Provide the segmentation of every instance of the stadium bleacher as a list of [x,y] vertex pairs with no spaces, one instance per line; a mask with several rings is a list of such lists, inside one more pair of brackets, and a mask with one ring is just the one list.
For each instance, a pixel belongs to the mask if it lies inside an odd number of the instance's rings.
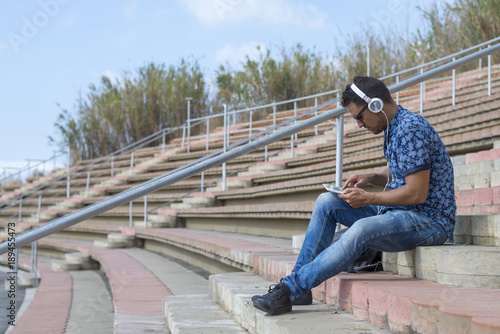
[[[336,126],[327,121],[319,126],[317,135],[314,129],[302,130],[292,158],[289,138],[268,146],[266,162],[264,148],[227,163],[227,189],[222,191],[222,167],[214,167],[204,173],[204,182],[214,182],[200,190],[202,176],[196,175],[147,196],[148,210],[145,223],[144,198],[111,210],[38,241],[40,283],[34,296],[11,333],[41,332],[52,333],[143,333],[301,333],[305,331],[358,333],[500,333],[500,238],[500,66],[492,66],[492,95],[487,94],[487,68],[457,74],[455,102],[452,106],[452,84],[449,76],[426,81],[423,115],[440,134],[454,164],[456,198],[458,209],[454,243],[397,253],[383,253],[383,272],[342,273],[313,289],[314,305],[294,308],[294,312],[278,317],[270,317],[252,307],[250,296],[268,291],[266,287],[291,272],[317,196],[324,191],[322,183],[333,183],[335,179]],[[16,233],[39,226],[163,174],[222,147],[222,131],[219,127],[211,135],[207,152],[205,135],[191,138],[189,153],[179,137],[164,147],[135,150],[133,169],[129,153],[116,159],[112,177],[110,163],[71,179],[69,199],[66,182],[61,182],[47,190],[43,185],[64,174],[63,169],[38,180],[31,180],[17,188],[5,188],[0,199],[0,205],[27,191],[39,188],[22,206],[0,210],[1,226],[16,220]],[[386,165],[381,146],[383,139],[359,128],[347,117],[344,131],[343,180],[356,171],[378,171]],[[418,113],[420,85],[399,92],[399,104]],[[106,309],[77,310],[85,301],[76,287],[90,279],[107,288],[85,289],[85,295]],[[231,143],[245,137],[249,123],[241,122],[232,126],[239,134],[230,137]],[[31,264],[29,247],[22,247],[20,261],[28,271]],[[254,123],[252,127],[265,127],[273,124],[270,116]],[[290,110],[277,113],[278,120],[294,114]],[[73,170],[93,161],[79,161]],[[72,298],[82,298],[79,305],[71,304]],[[88,272],[95,276],[78,276],[79,271]],[[53,325],[42,328],[48,318]],[[6,256],[0,256],[0,263],[7,263]],[[88,320],[102,313],[98,321]]]

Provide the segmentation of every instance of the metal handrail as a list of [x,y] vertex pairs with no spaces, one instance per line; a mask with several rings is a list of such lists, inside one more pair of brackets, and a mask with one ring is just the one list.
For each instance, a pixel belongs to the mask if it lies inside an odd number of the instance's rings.
[[41,194],[67,181],[82,175],[87,172],[91,171],[109,162],[113,159],[122,155],[130,153],[134,150],[142,147],[156,140],[160,137],[182,128],[182,126],[172,128],[166,128],[152,134],[111,153],[105,156],[96,159],[72,171],[68,174],[64,174],[44,184],[29,190],[24,193],[10,199],[2,204],[0,211],[4,210],[17,205],[20,200],[25,200]]
[[[18,248],[27,244],[102,213],[116,207],[132,201],[193,175],[262,147],[333,118],[341,118],[346,111],[344,107],[337,107],[319,115],[290,126],[261,138],[200,162],[177,172],[165,175],[146,182],[106,199],[54,220],[32,230],[27,231],[16,237],[14,248]],[[390,92],[394,93],[419,83],[448,71],[495,52],[500,51],[500,43],[486,49],[479,51],[416,76],[392,85],[388,87]],[[312,109],[308,112],[314,112],[336,103],[336,99],[332,99]],[[0,246],[0,254],[6,253],[9,249],[9,242],[2,242]],[[337,168],[336,173],[337,179],[341,171]],[[343,146],[338,146],[336,150],[341,150]]]
[[378,79],[383,80],[398,76],[407,73],[421,69],[444,61],[449,60],[467,53],[470,51],[477,49],[481,49],[484,46],[495,43],[495,42],[500,41],[500,37],[495,38],[471,47],[443,57],[423,64],[415,66],[411,68],[399,71],[380,78]]
[[19,174],[20,179],[23,173],[27,172],[29,174],[30,170],[35,168],[52,160],[54,160],[59,157],[67,153],[68,152],[61,152],[57,155],[55,154],[49,158],[44,160],[39,161],[38,163],[33,166],[29,165],[24,167],[18,168],[20,169],[18,172],[4,176],[3,178],[0,178],[0,183],[5,182]]
[[[395,77],[397,77],[402,74],[408,73],[414,71],[457,57],[476,49],[479,49],[490,44],[500,41],[500,36],[471,47],[429,62],[419,65],[384,76],[378,79],[383,80]],[[248,111],[254,111],[258,109],[264,109],[278,105],[290,103],[316,97],[319,97],[337,92],[339,90],[334,90],[332,91],[326,92],[308,96],[306,97],[293,99],[269,104],[256,107],[246,108],[228,112],[228,114],[236,114]],[[224,114],[221,113],[213,115],[209,115],[191,119],[189,121],[194,121],[198,120],[203,121],[213,118],[220,117]],[[16,175],[20,175],[26,170],[28,170],[32,167],[28,166],[16,173],[4,177],[0,179],[0,183],[7,180]],[[187,126],[187,122],[176,128],[178,129]],[[54,156],[41,162],[38,165],[51,160]],[[152,136],[162,132],[165,129],[163,129],[151,135]],[[108,156],[116,154],[119,150],[107,155]],[[191,128],[197,124],[190,124]],[[64,152],[59,155],[65,154]]]
[[[91,162],[73,171],[69,171],[69,165],[67,173],[56,178],[47,183],[43,184],[13,198],[2,204],[0,212],[15,207],[20,207],[19,213],[1,219],[0,222],[8,221],[17,216],[21,219],[21,213],[23,201],[39,196],[38,212],[42,206],[40,196],[46,192],[59,186],[65,182],[67,187],[67,196],[70,196],[69,184],[70,180],[87,173],[87,188],[89,181],[89,175],[90,171],[103,165],[118,156],[128,153],[145,145],[163,135],[166,130],[170,130],[169,133],[183,128],[182,149],[184,146],[186,127],[193,127],[212,117],[219,117],[224,114],[206,116],[201,118],[189,119],[184,124],[174,128],[166,128],[146,137],[123,148]],[[289,103],[294,103],[314,98],[317,105],[317,97],[328,95],[336,92],[339,100],[338,90],[335,90],[304,97],[278,102],[272,104],[228,112],[226,112],[226,116],[243,112],[256,110]],[[303,112],[301,114],[282,122],[277,126],[260,133],[252,135],[252,131],[258,130],[262,128],[252,128],[250,123],[250,136],[236,143],[230,145],[225,149],[230,149],[245,142],[274,130],[291,122],[295,122],[300,118],[308,115],[312,112]],[[177,171],[181,169],[216,155],[225,151],[222,149],[205,156],[183,167],[178,168],[171,172]],[[190,139],[188,130],[188,145],[187,152],[189,152]],[[276,126],[276,115],[274,111],[273,115],[274,117],[273,122]],[[40,211],[36,214],[39,218]],[[58,195],[54,195],[48,198],[52,198]],[[223,180],[225,184],[225,175]],[[116,155],[119,151],[120,154]],[[101,163],[97,164],[100,160]]]
[[[228,115],[232,115],[249,111],[254,111],[260,109],[264,109],[280,105],[292,103],[301,101],[313,98],[320,97],[333,94],[339,92],[338,88],[337,90],[334,90],[316,94],[310,95],[304,97],[287,100],[278,102],[274,102],[269,104],[253,107],[235,110],[226,112]],[[206,116],[190,119],[193,120],[205,120],[208,118],[212,118],[221,117],[225,114],[222,113]]]
[[[139,148],[145,145],[145,141],[149,140],[148,143],[155,140],[163,134],[166,130],[170,130],[169,133],[180,129],[184,129],[188,124],[187,122],[174,128],[169,128],[163,129],[127,146],[105,156],[98,158],[79,168],[69,173],[69,179],[75,178],[74,174],[80,172],[76,176],[80,175],[86,171],[93,170],[86,167],[94,166],[97,162],[104,161],[100,164],[95,166],[94,169],[108,162],[113,158],[131,152],[132,150],[128,148]],[[56,178],[47,184],[36,187],[5,202],[0,209],[1,210],[17,205],[20,200],[23,199],[31,198],[30,194],[40,195],[39,190],[44,189],[48,190],[54,188],[57,184],[52,187],[47,189],[47,185],[53,184],[59,181],[64,182],[68,180],[68,175],[65,174]],[[319,97],[331,94],[338,92],[338,89],[333,91],[330,91],[303,97],[277,102],[271,104],[227,112],[227,114],[232,115],[249,111],[253,111],[279,105],[296,102]],[[221,113],[219,114],[211,115],[190,119],[189,121],[189,127],[193,127],[209,119],[223,116],[225,114]],[[253,128],[253,130],[258,130],[258,128]]]

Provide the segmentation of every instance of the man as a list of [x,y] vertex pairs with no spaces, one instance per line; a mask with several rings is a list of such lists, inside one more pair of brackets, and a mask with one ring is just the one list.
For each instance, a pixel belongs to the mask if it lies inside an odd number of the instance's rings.
[[[338,274],[369,248],[385,252],[399,252],[413,249],[418,246],[441,245],[448,239],[453,242],[456,206],[455,202],[453,168],[448,154],[439,136],[431,125],[421,116],[413,113],[396,104],[387,88],[380,80],[370,77],[355,77],[352,84],[347,86],[342,95],[342,106],[346,107],[358,124],[375,134],[384,133],[384,154],[388,162],[386,171],[381,173],[357,174],[348,178],[344,185],[342,195],[329,192],[321,194],[316,201],[303,245],[292,273],[281,280],[279,284],[270,286],[269,293],[262,296],[254,296],[252,300],[255,307],[272,315],[290,312],[293,304],[312,304],[311,288]],[[338,222],[350,228],[336,242],[331,244]],[[384,192],[370,193],[361,188],[368,184],[384,187]]]

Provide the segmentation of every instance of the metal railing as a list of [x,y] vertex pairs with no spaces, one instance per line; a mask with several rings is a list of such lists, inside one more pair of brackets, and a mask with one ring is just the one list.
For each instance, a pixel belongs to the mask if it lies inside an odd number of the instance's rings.
[[[111,176],[113,176],[113,163],[115,159],[124,154],[131,153],[130,164],[130,176],[133,172],[134,160],[134,151],[156,140],[161,136],[163,137],[162,147],[165,148],[165,135],[174,131],[182,129],[182,140],[181,148],[185,149],[185,143],[187,140],[187,152],[190,152],[190,127],[206,122],[207,129],[205,151],[209,150],[210,133],[209,128],[210,119],[220,117],[224,117],[224,148],[218,151],[201,158],[197,162],[223,152],[228,149],[229,140],[228,133],[229,125],[228,117],[233,115],[233,120],[236,115],[247,112],[250,112],[249,130],[240,130],[243,131],[249,131],[250,136],[244,140],[251,141],[254,137],[253,132],[263,129],[253,127],[252,118],[252,113],[261,109],[264,110],[269,107],[273,107],[273,125],[276,125],[276,110],[277,106],[294,103],[294,117],[292,121],[296,121],[299,117],[303,117],[307,114],[298,115],[297,102],[313,99],[316,106],[319,98],[327,95],[336,93],[337,99],[339,98],[338,90],[334,90],[309,96],[278,102],[271,104],[228,112],[225,105],[223,113],[196,118],[191,119],[189,115],[190,111],[188,99],[188,115],[186,123],[174,128],[166,128],[105,156],[92,161],[72,171],[69,165],[67,167],[67,173],[56,178],[42,185],[38,186],[0,204],[0,212],[14,207],[19,208],[19,212],[8,217],[1,219],[0,222],[8,221],[17,215],[20,221],[22,216],[23,202],[36,196],[43,196],[44,200],[48,198],[43,194],[50,190],[60,186],[64,183],[66,184],[66,197],[69,198],[71,193],[70,184],[72,179],[78,178],[86,173],[86,181],[85,194],[88,194],[90,183],[90,172],[95,169],[107,163],[111,162]],[[38,210],[36,215],[40,218],[41,201],[41,197],[39,197],[39,201]],[[223,174],[223,182],[225,185],[225,167]],[[291,143],[291,147],[293,151],[294,142],[292,137]],[[107,173],[102,172],[99,176]],[[53,194],[50,198],[57,196]],[[316,135],[318,130],[316,126]],[[281,125],[289,123],[285,122]],[[232,132],[238,132],[238,130]]]
[[[27,178],[31,176],[32,171],[37,182],[42,173],[47,173],[46,165],[50,162],[54,163],[53,164],[53,169],[56,169],[56,159],[68,153],[66,152],[60,152],[59,154],[55,153],[49,158],[44,160],[40,159],[25,159],[29,162],[23,167],[2,167],[3,171],[0,178],[0,185],[10,180],[18,180],[22,181],[24,177]],[[7,169],[17,169],[17,172],[7,174]],[[38,162],[33,165],[31,165],[31,162]],[[38,168],[44,166],[40,169]]]
[[[68,165],[66,174],[61,175],[43,184],[33,188],[0,204],[0,212],[15,207],[19,207],[18,215],[21,220],[22,212],[23,202],[31,198],[38,197],[39,200],[37,216],[40,217],[41,198],[48,191],[64,184],[66,185],[66,197],[70,198],[70,184],[71,180],[86,174],[87,178],[85,193],[88,193],[90,182],[90,172],[102,166],[107,163],[111,163],[111,168],[110,172],[112,177],[114,173],[114,160],[126,154],[131,153],[130,166],[130,170],[133,171],[134,161],[134,151],[162,138],[162,149],[165,150],[165,136],[177,130],[181,129],[181,127],[165,128],[142,139],[126,146],[107,155],[91,161],[83,165],[72,171]],[[104,171],[96,177],[98,177],[108,173]],[[0,220],[5,221],[16,215]],[[58,195],[53,195],[51,198]]]
[[[125,204],[184,179],[270,144],[281,139],[334,118],[338,119],[339,126],[342,126],[343,116],[346,111],[344,107],[337,107],[316,116],[292,125],[280,130],[276,130],[281,124],[276,125],[268,129],[268,135],[257,139],[258,134],[254,135],[256,139],[227,151],[176,171],[171,172],[141,184],[102,201],[91,205],[45,224],[32,230],[27,231],[15,237],[15,244],[4,242],[0,245],[0,254],[6,253],[75,224],[121,205]],[[474,53],[395,84],[389,86],[390,93],[394,93],[417,84],[475,60],[491,54],[500,50],[500,43],[485,49]],[[314,113],[337,102],[335,98],[309,110],[309,114]],[[338,130],[337,155],[342,155],[343,143],[343,134]],[[337,158],[336,183],[341,179],[342,170],[341,159]]]
[[[71,172],[68,164],[66,175],[57,178],[50,182],[35,188],[12,199],[1,205],[0,211],[13,207],[19,207],[18,216],[22,216],[23,201],[35,196],[41,195],[45,198],[43,189],[48,190],[55,188],[62,182],[66,182],[66,197],[70,197],[70,181],[80,176],[87,170],[87,180],[84,194],[88,194],[91,179],[89,172],[111,161],[111,177],[114,170],[113,165],[114,159],[124,154],[132,152],[130,166],[131,175],[134,164],[134,151],[155,140],[160,136],[163,136],[163,147],[165,147],[165,137],[166,131],[171,132],[171,127],[159,131],[124,148],[92,162]],[[240,131],[248,131],[250,136],[261,128],[253,128],[253,114],[257,111],[272,108],[273,112],[273,126],[276,125],[276,110],[277,106],[294,103],[294,116],[297,116],[297,102],[314,98],[314,103],[317,107],[318,98],[332,94],[340,95],[338,90],[331,91],[295,99],[268,104],[261,106],[230,111],[226,107],[222,113],[195,118],[190,118],[190,98],[186,99],[188,103],[186,123],[172,130],[182,129],[182,148],[190,152],[191,146],[191,127],[198,125],[205,122],[206,126],[205,143],[205,150],[209,151],[210,133],[210,120],[219,117],[224,117],[224,134],[228,132],[229,116],[233,116],[233,123],[236,116],[242,113],[249,113],[248,129]],[[379,78],[383,80],[394,79],[397,84],[402,74],[423,73],[424,69],[433,68],[439,64],[450,60],[454,61],[458,57],[475,50],[479,50],[496,42],[500,41],[500,37],[493,39],[453,54],[407,69]],[[491,55],[488,55],[488,95],[491,95]],[[423,112],[423,102],[425,94],[425,80],[420,85],[420,112]],[[452,71],[452,105],[455,104],[456,79],[455,70]],[[297,136],[291,138],[291,149],[293,153],[294,141]],[[225,184],[225,164],[223,164],[223,184]],[[399,92],[396,92],[396,102],[399,103]],[[479,58],[479,69],[483,66]],[[319,132],[316,124],[315,135]],[[39,163],[41,164],[52,159],[51,158]],[[223,143],[228,144],[225,138]],[[22,174],[21,172],[12,175]],[[15,216],[13,215],[6,220]]]

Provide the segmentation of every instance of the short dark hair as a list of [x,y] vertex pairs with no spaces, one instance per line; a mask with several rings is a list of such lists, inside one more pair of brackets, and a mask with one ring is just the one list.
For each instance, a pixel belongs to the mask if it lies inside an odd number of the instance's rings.
[[[356,76],[353,80],[354,84],[370,98],[377,97],[381,99],[384,103],[389,103],[393,100],[391,95],[388,89],[384,83],[380,80],[376,78],[372,77],[362,76]],[[351,103],[361,106],[367,103],[359,97],[351,88],[351,84],[348,84],[342,94],[341,102],[343,107],[347,107]]]

